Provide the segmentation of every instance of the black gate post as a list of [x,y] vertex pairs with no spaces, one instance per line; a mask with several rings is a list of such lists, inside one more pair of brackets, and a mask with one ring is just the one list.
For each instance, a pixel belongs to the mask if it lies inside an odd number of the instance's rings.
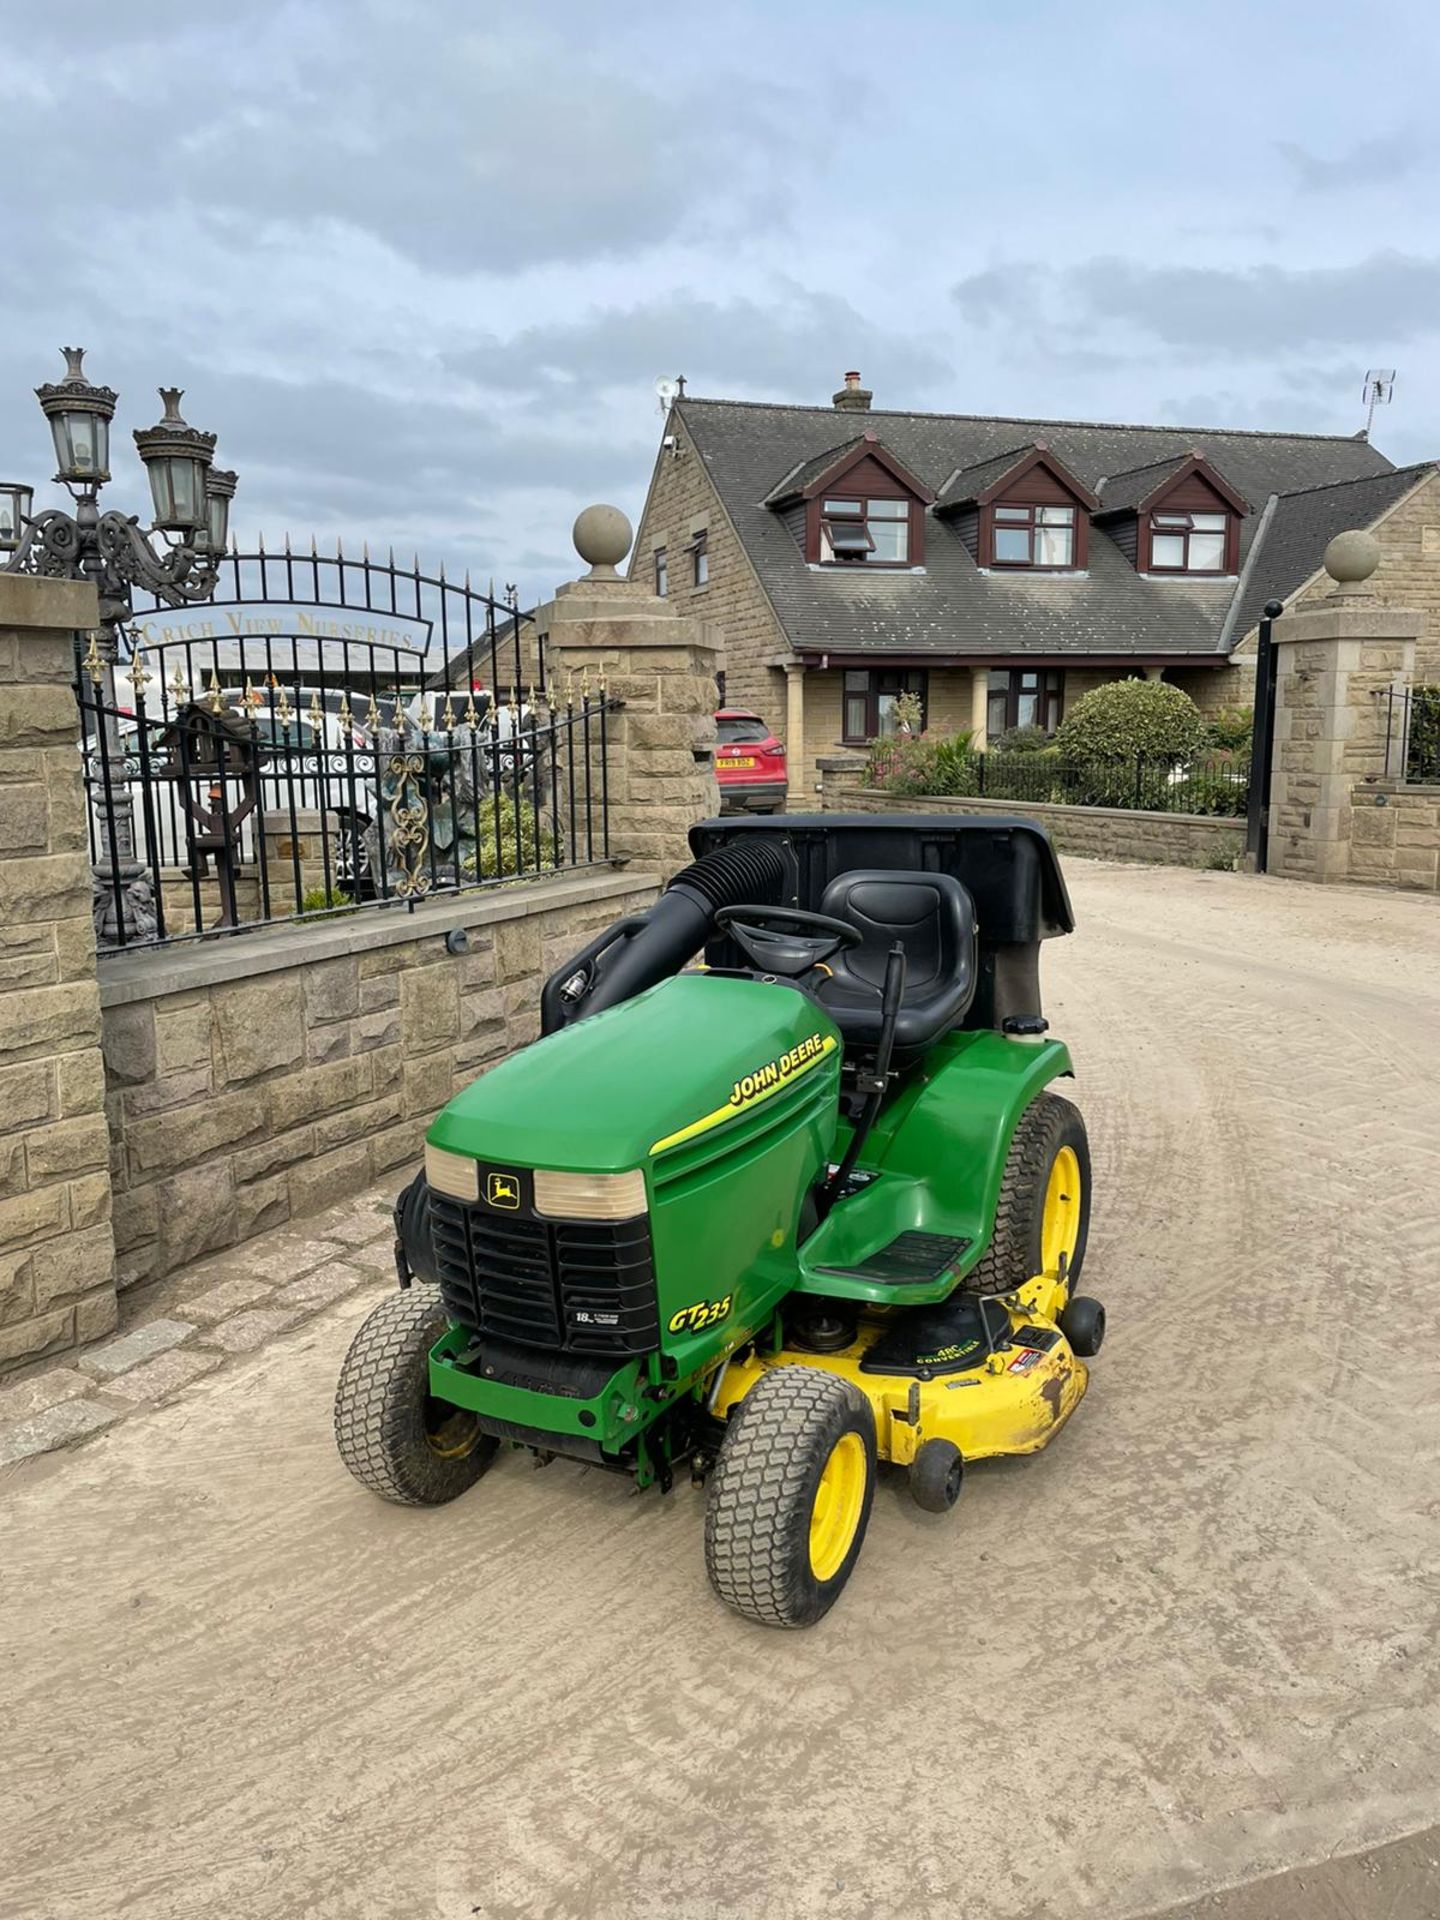
[[1272,635],[1273,621],[1284,613],[1282,601],[1272,599],[1265,604],[1258,632],[1255,692],[1247,815],[1246,854],[1253,871],[1260,873],[1267,871],[1268,849],[1268,815],[1270,807],[1275,716],[1276,660]]

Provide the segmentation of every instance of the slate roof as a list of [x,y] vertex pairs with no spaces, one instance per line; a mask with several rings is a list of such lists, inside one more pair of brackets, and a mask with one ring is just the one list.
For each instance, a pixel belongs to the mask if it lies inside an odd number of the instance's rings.
[[1099,489],[1101,514],[1135,511],[1163,480],[1180,468],[1195,450],[1187,449],[1186,453],[1178,458],[1171,456],[1106,478]]
[[[950,523],[927,513],[923,571],[810,567],[784,519],[765,502],[785,483],[785,498],[795,491],[797,470],[855,442],[837,440],[837,410],[686,397],[675,404],[793,645],[804,652],[988,657],[1125,656],[1213,656],[1222,650],[1236,582],[1140,578],[1102,526],[1092,527],[1086,576],[981,572]],[[936,490],[961,471],[1017,455],[1039,437],[1087,487],[1146,465],[1174,465],[1197,448],[1257,510],[1241,522],[1241,592],[1249,593],[1245,564],[1264,503],[1272,493],[1291,493],[1392,476],[1392,464],[1365,441],[1353,438],[873,411],[862,422],[896,459]],[[1290,590],[1318,566],[1323,540],[1299,572]]]
[[796,497],[826,470],[860,447],[865,439],[861,433],[806,460],[802,461],[791,469],[766,497],[766,504],[774,505]]
[[1401,500],[1420,480],[1440,469],[1440,462],[1423,462],[1378,475],[1279,495],[1257,545],[1251,568],[1241,580],[1236,613],[1231,626],[1231,638],[1238,643],[1259,621],[1264,604],[1272,598],[1285,600],[1319,569],[1326,545],[1337,533],[1355,527],[1366,527]]
[[955,471],[937,494],[936,507],[948,507],[975,499],[993,483],[1022,461],[1034,449],[1033,441],[1011,448],[990,458]]

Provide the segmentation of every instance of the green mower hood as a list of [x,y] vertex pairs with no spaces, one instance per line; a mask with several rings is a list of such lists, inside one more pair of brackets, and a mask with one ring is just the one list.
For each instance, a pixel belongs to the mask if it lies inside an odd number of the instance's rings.
[[426,1139],[437,1147],[476,1158],[562,1171],[618,1172],[651,1165],[656,1158],[718,1130],[771,1099],[838,1052],[839,1033],[824,1011],[792,988],[695,972],[675,976],[615,1008],[584,1019],[515,1053],[454,1098],[433,1122]]

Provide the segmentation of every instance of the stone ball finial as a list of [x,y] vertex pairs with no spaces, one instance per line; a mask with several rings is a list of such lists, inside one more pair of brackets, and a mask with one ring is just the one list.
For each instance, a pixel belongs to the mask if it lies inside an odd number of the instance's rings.
[[617,507],[597,503],[584,509],[575,520],[571,537],[578,555],[589,564],[589,579],[613,579],[618,577],[616,569],[629,552],[633,538],[633,529],[627,516]]
[[1340,587],[1357,587],[1374,574],[1381,561],[1381,547],[1374,535],[1364,530],[1344,530],[1331,539],[1324,552],[1323,564],[1326,571]]

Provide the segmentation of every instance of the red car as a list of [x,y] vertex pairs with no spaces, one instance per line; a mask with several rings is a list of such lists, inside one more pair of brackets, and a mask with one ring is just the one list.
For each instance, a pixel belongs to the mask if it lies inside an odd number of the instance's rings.
[[715,762],[723,810],[774,812],[784,808],[787,790],[786,749],[760,717],[746,709],[723,708],[716,713],[717,739]]

